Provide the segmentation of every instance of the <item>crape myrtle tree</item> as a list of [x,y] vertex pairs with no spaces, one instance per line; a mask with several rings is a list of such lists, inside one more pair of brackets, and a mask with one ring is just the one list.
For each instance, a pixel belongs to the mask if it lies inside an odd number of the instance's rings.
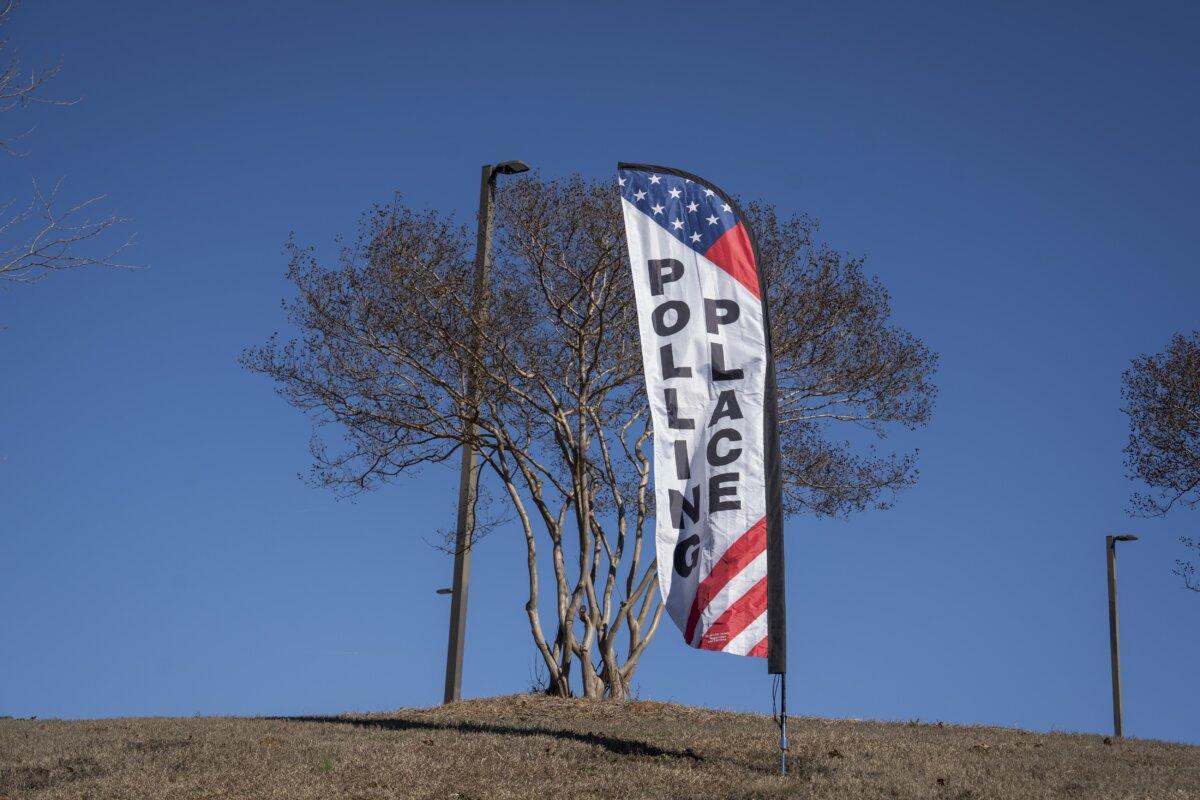
[[[625,698],[640,657],[658,629],[663,610],[657,589],[651,459],[652,428],[645,395],[633,291],[618,194],[612,184],[575,177],[556,181],[529,177],[506,184],[498,202],[494,284],[484,309],[472,310],[473,236],[439,213],[413,211],[397,199],[364,215],[358,237],[332,269],[321,265],[312,250],[291,242],[288,275],[298,294],[284,306],[299,338],[270,341],[243,354],[244,366],[272,377],[284,398],[342,434],[337,448],[313,436],[313,479],[324,485],[353,492],[371,489],[425,464],[445,462],[462,446],[475,446],[525,546],[527,574],[526,614],[552,695]],[[881,454],[831,440],[836,425],[856,425],[884,438],[891,427],[919,428],[930,417],[936,355],[911,334],[891,324],[888,292],[855,261],[814,243],[815,224],[806,217],[783,218],[767,203],[746,206],[767,272],[778,377],[787,510],[835,517],[872,506],[883,507],[916,479],[915,453]],[[546,621],[541,604],[543,574],[552,576],[554,614]],[[467,393],[467,371],[473,367],[481,377],[477,403]]]
[[[1148,491],[1133,494],[1131,505],[1135,513],[1151,516],[1163,516],[1176,506],[1195,508],[1200,505],[1200,330],[1188,336],[1176,334],[1163,352],[1136,357],[1123,375],[1122,396],[1125,403],[1123,410],[1129,417],[1130,430],[1125,452],[1128,477],[1145,485]],[[1180,559],[1175,570],[1189,589],[1200,592],[1194,563]],[[1200,541],[1183,536],[1180,542],[1200,555]]]

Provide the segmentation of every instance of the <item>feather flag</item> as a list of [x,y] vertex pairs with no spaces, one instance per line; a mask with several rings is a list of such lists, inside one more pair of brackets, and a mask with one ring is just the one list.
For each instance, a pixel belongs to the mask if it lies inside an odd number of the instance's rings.
[[774,374],[765,289],[752,232],[736,203],[716,186],[689,173],[665,167],[619,163],[618,179],[635,290],[646,382],[654,429],[654,470],[659,587],[668,613],[691,647],[768,658],[769,673],[786,672],[781,491]]

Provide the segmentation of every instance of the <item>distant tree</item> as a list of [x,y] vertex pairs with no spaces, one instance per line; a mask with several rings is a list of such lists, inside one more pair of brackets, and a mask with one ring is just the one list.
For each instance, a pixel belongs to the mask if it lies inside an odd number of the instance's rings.
[[[1183,580],[1185,587],[1193,591],[1200,592],[1200,580],[1196,576],[1197,572],[1195,564],[1188,560],[1178,559],[1174,573],[1180,576]],[[1189,537],[1180,537],[1180,542],[1186,547],[1195,551],[1194,558],[1200,563],[1200,541]]]
[[[97,218],[89,216],[104,196],[64,204],[60,198],[61,178],[47,190],[34,179],[30,197],[24,201],[18,198],[0,199],[0,283],[34,282],[53,272],[91,265],[126,266],[116,262],[117,255],[130,244],[129,240],[109,248],[88,252],[82,247],[124,220],[110,214]],[[44,92],[45,85],[59,72],[60,66],[26,71],[12,52],[8,39],[0,39],[0,63],[7,62],[0,70],[0,111],[8,121],[9,115],[33,104],[70,105],[75,101],[48,98]],[[29,132],[0,130],[0,152],[13,159],[24,154],[18,144]],[[8,23],[16,6],[15,0],[8,0],[0,10],[0,30]]]
[[[574,178],[554,181],[526,178],[505,184],[497,213],[495,286],[484,314],[471,310],[472,235],[437,213],[417,213],[397,201],[365,214],[358,238],[332,270],[322,268],[312,251],[290,242],[289,276],[299,295],[285,307],[301,337],[250,349],[242,356],[245,367],[272,377],[282,395],[321,424],[336,423],[345,443],[334,453],[314,434],[314,480],[352,492],[370,489],[425,464],[448,461],[464,443],[477,446],[520,526],[526,554],[526,614],[553,694],[572,695],[571,670],[578,661],[583,695],[625,698],[639,660],[663,614],[656,585],[650,457],[652,430],[645,396],[632,284],[617,193],[609,183]],[[816,225],[805,217],[781,218],[769,204],[747,206],[768,276],[781,405],[788,510],[838,516],[870,506],[887,507],[896,493],[916,481],[915,453],[877,455],[827,438],[833,427],[846,424],[884,437],[892,426],[919,428],[930,417],[936,356],[914,336],[891,324],[888,293],[853,260],[812,242]],[[541,617],[539,563],[552,572],[556,614],[548,632]],[[465,375],[472,365],[484,376],[478,407],[467,394]]]
[[[1164,515],[1177,505],[1193,508],[1200,504],[1200,330],[1189,335],[1175,334],[1164,352],[1135,358],[1123,376],[1124,411],[1130,418],[1130,432],[1125,451],[1129,477],[1146,485],[1150,491],[1134,493],[1131,504],[1135,513],[1156,516]],[[1182,577],[1187,587],[1200,592],[1200,587],[1195,578],[1195,566],[1189,561],[1179,560],[1175,572]],[[1181,541],[1186,547],[1198,549],[1196,540],[1182,536]]]

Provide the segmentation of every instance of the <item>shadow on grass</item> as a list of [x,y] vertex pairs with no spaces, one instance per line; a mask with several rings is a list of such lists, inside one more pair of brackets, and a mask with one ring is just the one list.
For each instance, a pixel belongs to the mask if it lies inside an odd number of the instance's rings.
[[398,731],[421,730],[455,731],[465,733],[536,737],[544,736],[601,747],[617,755],[630,756],[681,758],[699,762],[705,760],[690,748],[681,751],[664,749],[645,742],[618,738],[589,732],[583,733],[569,730],[538,727],[529,728],[468,722],[441,722],[396,718],[381,718],[342,716],[297,716],[293,717],[271,717],[267,719],[284,721],[331,723]]

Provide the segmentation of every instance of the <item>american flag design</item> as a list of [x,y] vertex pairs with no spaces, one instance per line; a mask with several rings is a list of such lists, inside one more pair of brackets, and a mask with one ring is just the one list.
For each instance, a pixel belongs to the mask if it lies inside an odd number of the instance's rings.
[[763,298],[751,235],[734,202],[718,188],[690,174],[663,167],[620,164],[618,180],[635,289],[647,389],[654,426],[654,473],[659,586],[669,615],[692,647],[742,655],[768,657],[768,526],[770,517],[764,427],[764,404],[770,367]]

